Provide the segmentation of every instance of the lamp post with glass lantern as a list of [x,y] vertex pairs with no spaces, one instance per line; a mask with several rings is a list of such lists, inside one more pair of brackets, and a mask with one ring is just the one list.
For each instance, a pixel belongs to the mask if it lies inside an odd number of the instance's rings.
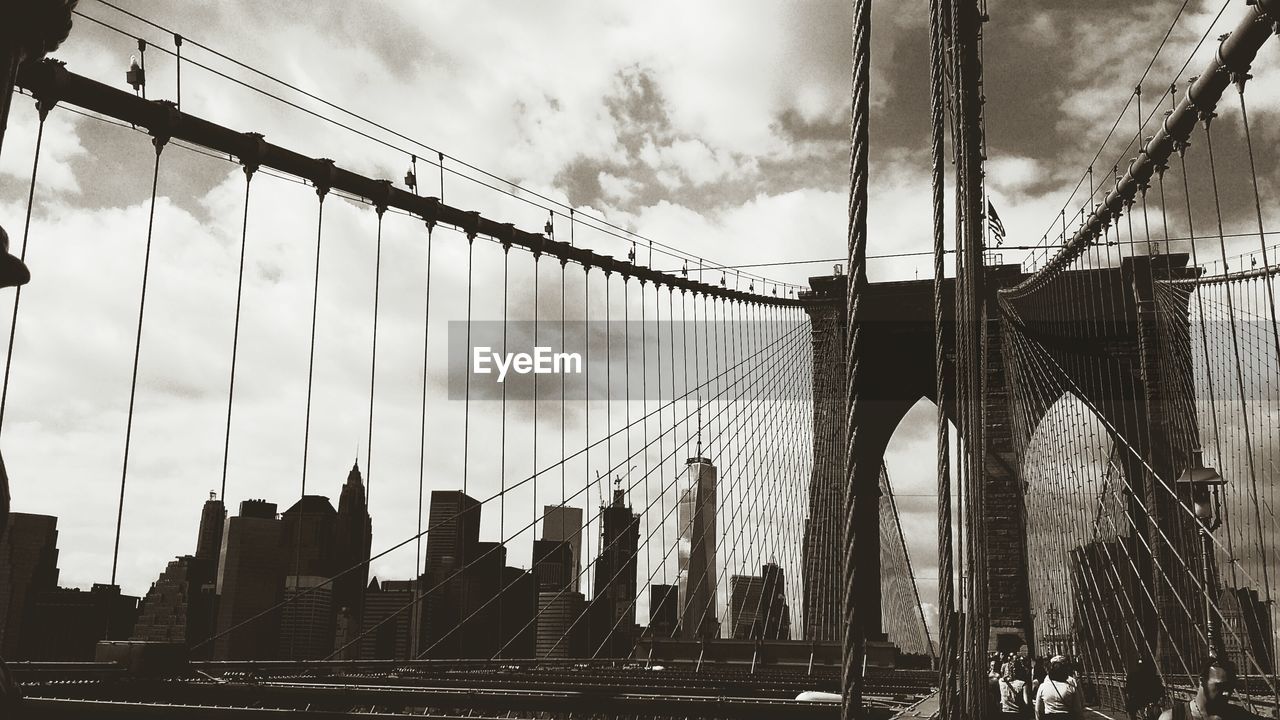
[[1187,488],[1192,504],[1192,509],[1198,525],[1201,543],[1201,556],[1205,601],[1206,634],[1210,656],[1217,658],[1223,655],[1220,623],[1217,611],[1217,579],[1213,564],[1212,533],[1222,525],[1220,489],[1227,482],[1213,467],[1204,467],[1200,448],[1192,451],[1192,464],[1176,481],[1178,486]]

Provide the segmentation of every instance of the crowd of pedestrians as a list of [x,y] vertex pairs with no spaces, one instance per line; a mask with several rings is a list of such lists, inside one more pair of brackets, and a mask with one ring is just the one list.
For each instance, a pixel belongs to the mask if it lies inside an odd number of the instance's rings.
[[990,658],[988,680],[993,693],[993,701],[999,708],[1001,717],[1008,720],[1032,718],[1036,720],[1084,720],[1084,701],[1077,674],[1077,666],[1064,656],[1056,655],[1046,660],[1031,656],[996,653]]
[[[993,653],[989,658],[988,680],[992,705],[1004,720],[1084,720],[1086,713],[1084,693],[1079,664],[1060,654],[1047,659],[1009,653]],[[1260,717],[1231,702],[1237,681],[1237,669],[1228,659],[1211,659],[1202,667],[1192,700],[1169,700],[1158,673],[1150,663],[1140,660],[1127,671],[1125,681],[1125,708],[1131,720],[1250,720]]]

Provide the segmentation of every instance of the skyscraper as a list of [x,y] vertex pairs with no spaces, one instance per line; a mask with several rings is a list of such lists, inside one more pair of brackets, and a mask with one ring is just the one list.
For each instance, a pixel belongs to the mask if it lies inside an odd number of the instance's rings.
[[785,584],[782,568],[773,562],[763,565],[761,575],[732,575],[730,582],[730,621],[733,639],[756,639],[771,640],[786,639],[790,637],[790,613],[785,597]]
[[278,658],[294,660],[324,659],[333,651],[335,639],[335,616],[338,610],[334,604],[335,587],[326,580],[340,572],[337,547],[338,517],[327,497],[316,495],[305,495],[281,515],[281,538],[284,548],[283,560],[285,564],[284,595],[286,602],[280,610],[280,629]]
[[679,590],[676,585],[650,585],[650,616],[648,628],[648,636],[655,638],[668,638],[673,637],[678,625],[679,611]]
[[538,658],[550,657],[555,658],[578,657],[581,653],[580,640],[585,638],[585,622],[579,619],[585,604],[582,594],[572,590],[572,545],[566,540],[535,540],[533,550],[533,577],[537,592],[535,653]]
[[216,494],[211,491],[209,499],[203,505],[199,527],[195,557],[205,561],[208,565],[212,573],[212,577],[216,578],[225,522],[225,509],[223,501],[217,498]]
[[30,632],[29,616],[36,594],[56,589],[58,580],[57,517],[14,512],[9,515],[8,527],[0,541],[0,656],[11,659],[18,658],[24,645],[23,635]]
[[506,559],[506,548],[501,543],[489,542],[477,542],[474,557],[468,561],[468,566],[462,573],[460,612],[461,619],[456,633],[460,635],[459,642],[462,657],[487,659],[495,655],[501,646],[500,633],[499,597]]
[[560,540],[535,540],[533,546],[532,567],[535,585],[539,591],[545,590],[556,591],[572,588],[572,547],[568,542]]
[[542,533],[541,540],[561,540],[569,543],[571,550],[571,562],[570,567],[571,579],[570,588],[575,591],[580,591],[581,552],[583,529],[583,512],[581,508],[563,505],[544,506]]
[[500,598],[499,632],[502,642],[500,656],[504,658],[524,659],[534,657],[536,636],[535,617],[537,602],[537,590],[532,572],[512,567],[504,567],[503,572],[503,592]]
[[214,563],[199,557],[187,555],[172,560],[151,587],[141,604],[131,638],[135,640],[184,643],[190,648],[204,641],[212,635],[216,618],[216,605]]
[[[686,461],[688,487],[681,499],[680,581],[682,585],[681,599],[680,636],[689,639],[719,637],[719,624],[716,613],[717,583],[716,540],[716,483],[717,469],[709,460],[698,455]],[[687,539],[688,555],[683,557]]]
[[283,598],[285,603],[280,610],[280,628],[277,658],[294,660],[325,660],[334,649],[335,633],[335,616],[332,583],[326,583],[327,577],[315,575],[290,575],[285,576]]
[[138,597],[122,595],[119,586],[95,583],[89,591],[60,587],[40,592],[34,598],[28,621],[31,632],[25,639],[26,649],[23,656],[32,660],[94,661],[97,643],[102,640],[126,640],[131,636],[138,611]]
[[336,540],[337,515],[328,498],[317,495],[305,495],[281,515],[281,539],[285,547],[286,574],[293,576],[319,576],[326,579],[338,571]]
[[461,619],[462,588],[463,584],[461,569],[476,556],[481,514],[480,504],[473,498],[459,491],[432,491],[423,588],[423,620],[420,624],[421,636],[418,652],[433,658],[457,658],[461,652],[458,633],[449,633]]
[[335,572],[341,572],[362,563],[360,567],[336,579],[333,584],[333,600],[335,611],[342,612],[344,608],[358,616],[362,607],[369,580],[369,562],[371,547],[371,518],[368,512],[365,490],[358,464],[353,465],[340,494],[336,522],[335,555]]
[[[273,606],[281,599],[284,589],[284,579],[288,566],[287,549],[282,539],[282,521],[276,518],[276,505],[262,500],[242,501],[238,516],[229,518],[223,539],[218,576],[219,605],[217,631],[225,632]],[[272,612],[215,640],[214,659],[272,659],[276,657],[280,612]]]
[[413,604],[417,581],[412,580],[379,582],[376,577],[370,581],[364,602],[358,658],[362,660],[382,659],[387,660],[401,660],[412,659],[411,648],[411,616],[420,609]]
[[601,527],[600,554],[596,564],[594,595],[591,607],[590,635],[587,652],[605,657],[620,657],[629,656],[634,647],[636,626],[637,570],[636,558],[639,539],[639,519],[625,503],[625,491],[619,488],[614,491],[612,505],[601,508]]
[[428,572],[447,576],[462,567],[479,538],[481,511],[480,504],[473,498],[459,491],[432,491],[427,536],[426,567]]
[[567,590],[541,590],[538,594],[538,612],[536,624],[536,659],[583,657],[582,641],[585,635],[581,616],[584,610],[584,600],[581,593]]

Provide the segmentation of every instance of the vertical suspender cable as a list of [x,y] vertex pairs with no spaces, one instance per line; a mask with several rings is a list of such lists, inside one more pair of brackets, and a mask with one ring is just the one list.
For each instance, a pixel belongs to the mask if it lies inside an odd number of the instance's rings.
[[[431,265],[434,222],[427,222],[426,272],[423,328],[424,332],[420,424],[420,449],[418,481],[417,531],[415,537],[415,552],[416,562],[414,583],[415,593],[415,604],[421,602],[424,567],[421,544],[423,532],[422,527],[422,509],[424,497],[425,462],[428,378],[431,284]],[[413,655],[418,656],[420,608],[415,607],[411,618],[414,629],[411,643]]]
[[[468,243],[467,274],[466,333],[465,348],[468,358],[471,354],[471,334],[473,290],[473,261],[475,233],[469,230],[466,235]],[[468,487],[469,459],[469,444],[470,394],[470,381],[471,373],[469,369],[465,372],[464,395],[464,441],[463,454],[462,493],[466,495]]]
[[[1231,346],[1234,360],[1237,390],[1240,399],[1245,453],[1251,485],[1251,494],[1257,512],[1257,475],[1246,395],[1244,373],[1241,360],[1236,314],[1230,285],[1223,284],[1223,288],[1231,335]],[[1225,273],[1229,272],[1222,221],[1215,162],[1210,125],[1213,115],[1209,113],[1204,116],[1203,121],[1214,199],[1215,212],[1219,237],[1219,245]],[[1267,566],[1265,544],[1260,549],[1262,556],[1262,570],[1266,593],[1269,594],[1269,570]],[[1210,586],[1207,590],[1213,602],[1217,602],[1215,587]],[[1220,637],[1210,637],[1210,642],[1220,641]],[[1210,652],[1220,652],[1220,648],[1212,647]],[[1219,626],[1223,619],[1219,618],[1215,626]]]
[[[565,402],[566,396],[565,373],[559,373],[560,377],[560,445],[561,453],[559,461],[561,480],[561,505],[565,504],[567,496],[566,469],[566,415]],[[566,296],[565,298],[567,260],[561,257],[560,300],[560,319],[559,334],[562,352],[564,350],[566,334]],[[563,534],[564,513],[561,513],[562,538]],[[575,532],[580,536],[583,528],[579,527]],[[589,501],[585,506],[590,507]]]
[[257,168],[256,163],[246,162],[244,166],[245,180],[245,193],[235,310],[233,329],[233,337],[224,439],[224,454],[222,466],[221,486],[219,497],[225,503],[229,456],[229,447],[236,373],[238,357],[238,340],[240,325],[247,239],[247,224],[249,213],[249,205],[251,181]]
[[126,434],[122,465],[120,490],[112,560],[111,585],[116,585],[119,552],[128,463],[136,395],[137,378],[147,290],[149,275],[149,266],[154,224],[161,152],[167,143],[168,137],[158,135],[153,138],[155,157],[144,259],[144,264],[137,325],[126,428]]
[[[49,108],[42,102],[37,102],[39,119],[24,227],[22,248],[19,254],[19,259],[24,262],[28,246],[35,190],[44,128]],[[6,406],[16,329],[16,323],[23,286],[19,285],[16,289],[6,356],[3,386],[0,390],[0,429],[2,429]]]
[[366,508],[371,502],[371,484],[372,442],[375,406],[375,387],[379,310],[381,255],[383,222],[386,206],[382,204],[375,207],[377,218],[377,234],[375,252],[375,279],[371,350],[371,359],[369,393],[369,414],[366,453],[365,483],[366,489]]
[[[500,418],[500,458],[499,477],[500,481],[499,508],[500,542],[505,543],[507,539],[505,532],[505,501],[506,487],[505,483],[507,434],[507,397],[506,384],[502,382]],[[511,244],[503,242],[503,289],[502,312],[502,338],[503,356],[507,358],[508,330],[509,269],[509,256]],[[499,642],[506,646],[506,641],[503,632],[503,602],[508,592],[508,586],[504,585],[499,591],[499,598],[497,626]]]
[[304,440],[300,498],[305,494],[309,445],[309,434],[313,387],[316,327],[318,303],[318,295],[324,201],[329,190],[329,186],[317,184],[316,189],[318,204],[315,263],[309,359],[304,430]]
[[[533,477],[531,510],[535,525],[539,514],[537,500],[537,485],[539,473],[537,449],[538,445],[538,373],[533,373],[533,403],[532,436],[531,469]],[[533,305],[533,346],[537,348],[539,341],[539,304],[540,252],[535,252],[533,256],[534,260]],[[535,593],[539,591],[535,587]]]
[[[1244,93],[1247,73],[1235,76],[1242,116],[1242,123],[1249,160],[1249,165],[1255,204],[1259,241],[1264,267],[1269,271],[1271,266],[1266,243],[1261,207],[1259,186]],[[1280,362],[1280,330],[1277,326],[1277,319],[1272,276],[1268,275],[1260,281],[1265,287],[1268,306],[1268,317],[1271,328],[1271,339],[1274,346],[1276,362]],[[1256,486],[1253,492],[1253,506],[1258,535],[1259,547],[1266,548]],[[1278,688],[1275,697],[1276,704],[1280,708],[1280,666],[1277,666],[1274,650],[1271,654],[1273,688]],[[1266,570],[1266,557],[1264,549],[1262,557],[1264,570],[1265,600],[1269,608],[1273,607],[1270,585],[1269,574]]]

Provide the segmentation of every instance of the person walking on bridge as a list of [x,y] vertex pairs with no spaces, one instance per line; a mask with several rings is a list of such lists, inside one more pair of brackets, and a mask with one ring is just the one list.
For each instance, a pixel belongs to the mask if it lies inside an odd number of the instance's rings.
[[1037,690],[1034,703],[1036,720],[1083,720],[1084,716],[1083,696],[1071,671],[1070,663],[1064,656],[1056,655],[1049,660],[1046,677]]
[[1236,686],[1237,674],[1235,665],[1229,659],[1210,658],[1201,669],[1196,696],[1190,701],[1176,700],[1172,707],[1161,714],[1159,720],[1262,720],[1260,716],[1231,703],[1231,698]]
[[1032,695],[1027,671],[1024,665],[1015,659],[1005,665],[1004,674],[999,681],[999,702],[1001,717],[1005,720],[1025,720],[1030,717]]

